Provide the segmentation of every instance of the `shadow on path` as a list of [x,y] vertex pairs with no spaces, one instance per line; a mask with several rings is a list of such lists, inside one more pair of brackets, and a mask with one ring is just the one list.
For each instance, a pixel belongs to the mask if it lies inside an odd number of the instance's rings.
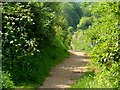
[[69,88],[71,85],[72,84],[85,72],[87,71],[87,69],[86,65],[89,60],[89,58],[84,52],[80,52],[72,51],[69,50],[70,54],[71,53],[70,57],[65,59],[65,61],[59,64],[52,68],[52,70],[50,72],[50,76],[46,78],[46,79],[43,84],[44,85],[39,88]]

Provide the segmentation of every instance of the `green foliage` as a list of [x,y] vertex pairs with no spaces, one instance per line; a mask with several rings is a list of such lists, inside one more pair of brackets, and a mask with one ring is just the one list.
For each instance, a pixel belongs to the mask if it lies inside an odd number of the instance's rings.
[[90,52],[91,50],[91,44],[90,40],[87,36],[87,31],[79,30],[76,32],[75,32],[72,38],[72,40],[74,47],[75,50],[84,51]]
[[120,83],[119,71],[120,73],[119,67],[119,63],[114,63],[116,64],[113,63],[111,68],[109,69],[111,70],[106,70],[106,68],[104,67],[101,68],[102,71],[100,73],[99,72],[95,78],[94,76],[94,80],[91,80],[89,84],[90,88],[120,88],[119,81]]
[[75,29],[71,26],[68,27],[68,32],[72,35],[73,35],[75,30],[73,30]]
[[94,73],[92,72],[85,72],[78,81],[74,83],[71,87],[72,88],[89,88],[90,87],[89,84],[94,78],[92,77],[94,77]]
[[80,20],[79,24],[77,25],[77,29],[81,29],[84,30],[88,29],[91,24],[92,26],[93,19],[92,21],[92,17],[82,17]]
[[80,4],[72,3],[61,3],[60,8],[61,6],[60,10],[61,8],[61,14],[67,19],[68,25],[74,27],[72,28],[76,29],[76,26],[79,22],[79,18],[81,18],[82,14],[82,10],[80,8]]
[[[19,80],[27,78],[25,77],[22,78],[23,75],[20,75],[24,73],[24,75],[29,77],[30,72],[34,71],[34,68],[32,67],[27,68],[28,70],[29,71],[25,71],[26,68],[24,67],[28,67],[30,63],[30,62],[25,60],[25,57],[32,55],[38,51],[40,51],[37,48],[37,44],[36,39],[33,35],[32,27],[30,26],[34,25],[34,23],[32,17],[34,16],[33,13],[30,13],[31,8],[29,3],[3,3],[3,16],[2,14],[3,23],[2,21],[3,25],[2,45],[3,51],[2,49],[3,56],[2,65],[2,69],[5,71],[9,71],[11,75],[12,79],[15,82],[19,82]],[[23,70],[22,72],[20,71]]]
[[78,14],[78,15],[80,19],[83,15],[83,12],[81,8],[80,9],[81,3],[71,2],[71,5],[72,3],[74,7],[77,14]]
[[[98,85],[96,86],[94,85],[96,87],[105,87],[118,88],[119,80],[120,80],[119,77],[118,72],[119,74],[119,70],[118,68],[120,60],[119,58],[120,54],[119,52],[120,48],[119,49],[118,42],[119,38],[118,36],[120,32],[119,32],[117,24],[118,20],[117,17],[119,16],[117,15],[118,9],[118,3],[99,3],[96,8],[96,5],[94,5],[94,8],[93,13],[98,14],[99,14],[100,17],[98,18],[99,19],[95,18],[95,22],[90,29],[91,34],[91,42],[92,42],[94,47],[91,55],[93,59],[92,58],[92,63],[95,63],[93,64],[98,65],[101,71],[100,71],[101,73],[94,78],[96,78],[94,82],[93,82],[91,86],[92,86],[93,88],[93,83],[98,82]],[[103,83],[104,80],[104,85]]]
[[[106,7],[108,11],[105,11],[105,14],[104,12],[100,14],[101,16],[100,18],[96,19],[94,24],[93,25],[90,29],[91,30],[90,33],[91,37],[89,38],[91,38],[91,42],[94,43],[94,47],[92,53],[94,61],[95,60],[97,60],[98,63],[103,64],[107,67],[109,68],[109,67],[112,61],[117,62],[119,61],[119,55],[118,51],[119,53],[118,40],[119,40],[118,36],[119,32],[117,24],[118,20],[117,19],[117,15],[116,13],[118,9],[117,8],[117,2],[116,4],[110,3],[100,3],[99,5],[103,6],[104,9]],[[114,12],[110,10],[114,9]],[[107,64],[109,61],[109,66]],[[95,10],[99,8],[99,7],[95,9]],[[108,13],[111,12],[111,14]],[[111,6],[112,5],[114,6]]]
[[70,34],[68,31],[68,25],[65,18],[59,14],[60,13],[56,10],[60,7],[59,6],[60,3],[50,3],[44,2],[46,3],[34,2],[36,3],[32,2],[31,3],[27,2],[13,3],[15,2],[6,2],[8,3],[3,3],[2,22],[2,26],[3,30],[2,35],[2,45],[3,51],[2,49],[3,54],[2,67],[3,71],[7,72],[8,70],[11,75],[11,79],[14,83],[14,84],[19,86],[20,84],[22,85],[28,83],[35,83],[39,82],[42,83],[44,79],[48,74],[50,67],[53,66],[59,62],[66,56],[67,56],[67,52],[66,47],[68,47],[71,37],[70,39]]
[[[89,8],[90,8],[91,2],[83,2],[80,7],[82,11],[82,17],[91,17],[92,16],[91,11]],[[92,3],[93,5],[93,2]]]
[[[22,76],[21,77],[18,84],[18,81],[16,86],[17,88],[22,87],[28,88],[29,87],[31,88],[36,87],[34,88],[38,87],[43,84],[43,82],[45,79],[49,74],[50,69],[57,64],[63,61],[65,57],[69,57],[68,56],[67,50],[60,46],[56,47],[43,46],[43,48],[42,46],[43,50],[42,52],[26,58],[26,62],[29,62],[30,64],[29,66],[25,65],[27,66],[25,70],[23,66],[22,66],[19,68],[23,70],[21,74],[21,71],[17,72],[17,71],[15,72],[20,73],[18,74]],[[30,71],[28,70],[32,68],[33,69],[35,70],[33,71],[34,70]],[[27,77],[26,75],[27,73]],[[58,43],[59,45],[59,42]]]
[[[94,21],[91,26],[92,27],[89,27],[84,36],[83,35],[85,41],[89,41],[91,45],[88,45],[92,48],[90,56],[91,56],[90,66],[91,65],[93,65],[91,69],[92,69],[95,71],[96,75],[93,80],[90,81],[89,86],[91,88],[120,88],[120,79],[119,74],[120,70],[119,69],[120,59],[119,55],[120,57],[119,37],[120,29],[119,31],[118,24],[118,19],[119,13],[118,6],[118,2],[103,2],[99,3],[95,3],[91,4],[91,10],[93,15],[92,16]],[[83,45],[86,43],[81,40],[81,41],[78,42],[83,42]],[[79,33],[78,36],[80,33],[79,31]],[[81,45],[80,43],[79,45]]]
[[[26,56],[26,55],[34,53],[36,48],[36,39],[31,35],[33,35],[32,32],[30,25],[33,25],[34,23],[32,18],[33,14],[34,13],[30,13],[30,5],[26,3],[22,4],[23,3],[4,3],[3,6],[3,10],[2,14],[3,13],[2,17],[3,19],[3,33],[2,37],[3,41],[3,53],[4,57],[5,55],[9,58],[16,58],[22,56]],[[14,55],[17,54],[17,57]],[[11,46],[10,48],[8,47]],[[32,38],[29,38],[30,37]]]
[[14,84],[10,77],[10,74],[7,72],[1,71],[3,72],[0,72],[1,75],[2,73],[2,87],[0,88],[8,88],[6,89],[10,88],[14,88]]

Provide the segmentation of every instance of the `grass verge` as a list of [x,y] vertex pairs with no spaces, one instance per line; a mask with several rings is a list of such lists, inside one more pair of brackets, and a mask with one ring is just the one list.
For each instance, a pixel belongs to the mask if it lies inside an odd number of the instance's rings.
[[85,72],[83,75],[83,77],[82,75],[78,81],[75,82],[77,83],[75,83],[70,87],[73,88],[89,88],[89,83],[93,80],[94,74],[93,72]]
[[65,60],[63,59],[69,57],[69,54],[66,49],[60,47],[58,48],[46,47],[43,51],[43,52],[28,58],[26,58],[31,60],[29,61],[34,61],[32,66],[36,67],[35,68],[35,70],[36,71],[32,72],[31,80],[29,80],[27,79],[29,78],[25,78],[28,80],[22,80],[15,88],[33,88],[33,89],[34,90],[34,88],[38,88],[39,87],[43,84],[43,82],[48,75],[49,77],[49,72],[51,69],[51,68],[60,63]]

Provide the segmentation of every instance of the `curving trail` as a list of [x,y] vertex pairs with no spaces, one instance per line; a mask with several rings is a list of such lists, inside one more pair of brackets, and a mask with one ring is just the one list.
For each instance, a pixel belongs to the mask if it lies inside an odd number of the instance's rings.
[[89,59],[87,55],[83,52],[69,51],[71,54],[72,55],[68,58],[66,58],[66,60],[60,64],[59,64],[54,67],[53,68],[50,72],[50,76],[47,78],[46,79],[43,84],[44,85],[39,88],[69,88],[71,84],[73,84],[83,73],[87,71],[87,69],[86,65]]

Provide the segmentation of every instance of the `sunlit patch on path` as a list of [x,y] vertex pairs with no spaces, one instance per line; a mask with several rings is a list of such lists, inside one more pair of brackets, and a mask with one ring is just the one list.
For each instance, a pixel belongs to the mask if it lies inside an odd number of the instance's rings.
[[50,76],[47,78],[46,79],[43,84],[44,85],[39,88],[69,88],[71,84],[73,84],[83,73],[87,71],[87,69],[86,65],[89,60],[88,56],[83,52],[69,51],[71,54],[71,56],[65,60],[65,61],[60,64],[59,64],[54,67],[53,68],[50,72]]

